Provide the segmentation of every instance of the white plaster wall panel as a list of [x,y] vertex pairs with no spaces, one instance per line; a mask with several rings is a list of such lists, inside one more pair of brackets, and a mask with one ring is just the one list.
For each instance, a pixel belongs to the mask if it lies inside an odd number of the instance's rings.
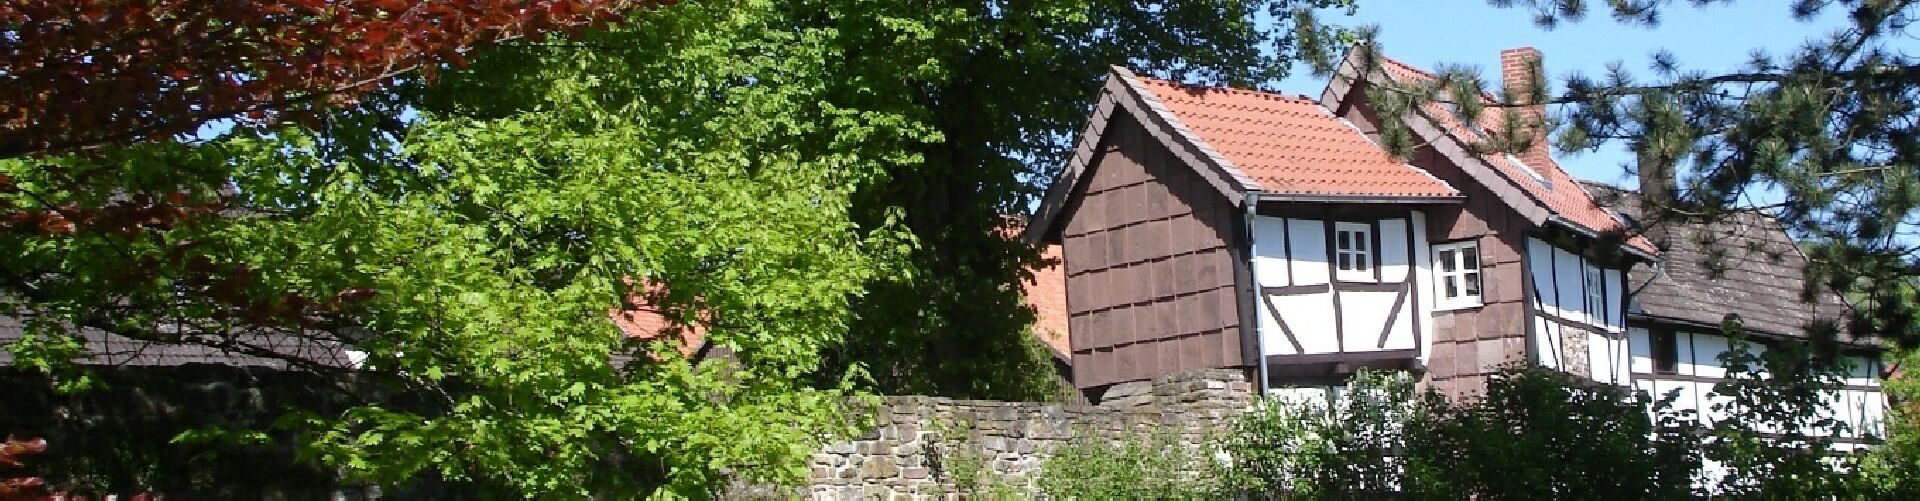
[[[1386,339],[1386,343],[1383,349],[1391,350],[1414,349],[1417,341],[1415,338],[1413,325],[1417,317],[1414,312],[1416,308],[1411,303],[1411,297],[1408,298],[1408,304],[1403,304],[1393,317],[1388,319],[1391,324],[1391,329]],[[1378,340],[1374,341],[1378,344]]]
[[1290,265],[1287,259],[1286,241],[1287,237],[1287,221],[1283,218],[1260,216],[1254,216],[1253,262],[1254,274],[1259,285],[1274,287],[1291,285],[1290,274]]
[[1625,286],[1622,280],[1622,274],[1619,270],[1611,269],[1602,270],[1606,284],[1605,296],[1606,300],[1606,315],[1605,324],[1610,332],[1621,332],[1625,325],[1623,313],[1622,302],[1625,297]]
[[1379,233],[1377,237],[1380,255],[1379,261],[1381,282],[1394,283],[1406,281],[1409,273],[1409,252],[1407,238],[1407,221],[1403,219],[1383,219],[1378,222]]
[[1878,392],[1873,392],[1862,396],[1862,412],[1860,418],[1864,430],[1870,430],[1878,436],[1885,436],[1884,424],[1886,418],[1885,414],[1886,402],[1884,393]]
[[1679,409],[1698,408],[1698,396],[1692,392],[1692,385],[1684,381],[1658,380],[1653,383],[1654,390],[1649,395],[1657,400],[1665,397],[1671,393],[1675,395],[1672,408]]
[[1627,337],[1631,354],[1631,371],[1638,373],[1653,373],[1653,363],[1651,351],[1651,340],[1650,333],[1644,328],[1635,327],[1628,330]]
[[[1434,282],[1431,267],[1433,260],[1427,232],[1426,218],[1422,211],[1412,211],[1410,217],[1411,230],[1413,235],[1414,255],[1413,263],[1415,279],[1419,285],[1416,290]],[[1430,318],[1434,311],[1434,301],[1429,294],[1416,292],[1413,299],[1415,308],[1411,313],[1411,320],[1421,334],[1417,340],[1420,361],[1423,367],[1428,365],[1432,351],[1433,330]]]
[[1631,344],[1624,336],[1612,340],[1613,353],[1615,357],[1614,367],[1621,384],[1627,384],[1634,379],[1631,369],[1633,362],[1631,354]]
[[[1696,394],[1701,395],[1699,409],[1709,424],[1726,419],[1729,413],[1725,409],[1725,404],[1730,404],[1733,400],[1732,396],[1723,395],[1713,392],[1714,383],[1702,382],[1689,383],[1694,386]],[[1774,430],[1768,430],[1766,425],[1755,427],[1764,432],[1777,432]]]
[[1293,285],[1310,285],[1329,283],[1329,271],[1326,242],[1326,228],[1324,222],[1317,220],[1288,218],[1286,224],[1291,252],[1291,276]]
[[1558,315],[1565,319],[1577,321],[1588,321],[1584,309],[1585,298],[1583,285],[1582,262],[1579,256],[1562,249],[1553,248],[1555,281],[1558,292],[1559,304]]
[[[1270,296],[1275,306],[1280,311],[1292,333],[1297,337],[1306,354],[1338,352],[1338,342],[1334,316],[1328,313],[1335,311],[1331,293],[1284,296]],[[1277,343],[1291,347],[1284,337],[1280,337]],[[1280,332],[1275,332],[1275,336],[1281,336]]]
[[1527,238],[1527,271],[1533,287],[1535,301],[1542,311],[1558,314],[1559,310],[1557,292],[1553,279],[1553,249],[1543,241],[1532,238]]
[[1379,351],[1380,334],[1386,325],[1391,307],[1398,296],[1399,292],[1377,292],[1341,291],[1339,297],[1345,351],[1350,352]]
[[1255,304],[1261,345],[1265,355],[1271,355],[1280,354],[1291,355],[1300,353],[1287,338],[1277,319],[1273,317],[1271,310],[1267,308],[1266,301],[1273,301],[1276,307],[1284,307],[1280,296],[1265,297]]
[[1676,333],[1676,373],[1684,375],[1696,375],[1694,362],[1695,358],[1691,333]]
[[1626,360],[1622,355],[1624,351],[1622,340],[1616,340],[1597,333],[1586,333],[1590,376],[1594,381],[1623,385],[1630,382],[1625,372]]
[[[1693,375],[1705,377],[1725,377],[1726,369],[1720,365],[1719,356],[1728,349],[1727,339],[1721,336],[1696,334],[1691,336],[1693,351],[1692,361],[1694,368]],[[1749,349],[1759,352],[1762,348],[1750,345]]]
[[1841,435],[1846,436],[1857,436],[1860,429],[1858,425],[1860,414],[1854,405],[1858,400],[1857,391],[1849,390],[1841,390],[1823,395],[1824,404],[1832,414],[1832,418],[1848,425],[1848,429]]
[[1605,337],[1590,333],[1583,333],[1587,352],[1583,354],[1587,362],[1588,372],[1586,376],[1598,382],[1614,382],[1608,364],[1609,357],[1606,351]]
[[1535,337],[1534,342],[1535,356],[1540,366],[1557,369],[1563,366],[1561,358],[1561,346],[1560,325],[1545,318],[1537,317],[1532,320],[1535,324]]

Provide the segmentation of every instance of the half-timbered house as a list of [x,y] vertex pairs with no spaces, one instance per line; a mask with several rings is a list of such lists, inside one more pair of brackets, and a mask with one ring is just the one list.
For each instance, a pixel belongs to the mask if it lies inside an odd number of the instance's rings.
[[[1535,363],[1622,385],[1630,378],[1624,309],[1629,266],[1657,259],[1657,250],[1643,238],[1627,237],[1623,218],[1599,205],[1545,153],[1544,140],[1526,154],[1481,153],[1484,131],[1501,129],[1495,112],[1475,124],[1440,104],[1412,111],[1405,118],[1421,145],[1404,158],[1391,155],[1377,142],[1382,122],[1366,91],[1374,82],[1431,79],[1432,75],[1391,60],[1365,65],[1356,50],[1318,98],[1235,89],[1209,88],[1141,77],[1123,68],[1113,69],[1077,149],[1053,184],[1026,236],[1034,242],[1060,243],[1064,250],[1071,355],[1075,385],[1095,395],[1108,386],[1198,367],[1239,367],[1272,386],[1328,384],[1364,367],[1409,369],[1446,392],[1471,391],[1506,363]],[[1522,78],[1538,67],[1539,53],[1522,48],[1502,54],[1504,74]]]
[[[1629,298],[1627,314],[1631,380],[1635,387],[1652,395],[1675,394],[1674,407],[1694,410],[1705,424],[1725,418],[1725,413],[1713,405],[1729,398],[1715,393],[1715,386],[1727,379],[1728,370],[1720,359],[1734,341],[1727,336],[1723,325],[1734,320],[1753,350],[1763,351],[1780,341],[1827,337],[1828,354],[1849,369],[1842,386],[1826,396],[1831,418],[1848,426],[1832,439],[1836,448],[1846,450],[1884,436],[1886,400],[1879,382],[1886,369],[1881,362],[1882,343],[1868,333],[1855,334],[1848,329],[1849,307],[1837,293],[1806,278],[1807,259],[1778,220],[1761,211],[1741,211],[1708,219],[1684,217],[1646,218],[1655,203],[1639,192],[1596,183],[1585,183],[1597,200],[1640,222],[1639,229],[1663,251],[1659,266],[1636,266],[1628,277],[1636,292]],[[1673,180],[1647,176],[1654,169],[1642,169],[1641,187],[1654,186],[1652,198],[1674,192]]]

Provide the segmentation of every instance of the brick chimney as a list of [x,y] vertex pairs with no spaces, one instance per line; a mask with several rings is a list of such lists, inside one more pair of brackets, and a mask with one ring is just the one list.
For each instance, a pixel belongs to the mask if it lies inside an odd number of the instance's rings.
[[[1502,84],[1507,96],[1519,103],[1529,103],[1533,94],[1532,87],[1536,78],[1544,78],[1545,73],[1540,50],[1530,47],[1518,47],[1501,51]],[[1531,103],[1517,111],[1523,122],[1516,126],[1530,128],[1532,139],[1528,147],[1514,155],[1537,170],[1550,162],[1550,151],[1544,121],[1546,114],[1546,103]]]

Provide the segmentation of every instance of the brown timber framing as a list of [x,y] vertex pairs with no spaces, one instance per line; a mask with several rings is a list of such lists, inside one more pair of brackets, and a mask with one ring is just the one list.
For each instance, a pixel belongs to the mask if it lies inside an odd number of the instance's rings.
[[1262,297],[1261,301],[1265,306],[1273,318],[1276,325],[1286,337],[1296,352],[1303,353],[1306,351],[1296,336],[1291,330],[1278,309],[1273,303],[1270,297]]
[[[1403,283],[1399,294],[1390,308],[1377,342],[1376,348],[1383,349],[1406,302],[1411,291],[1411,282]],[[1418,352],[1417,335],[1416,337],[1415,351]],[[1409,321],[1413,324],[1417,325],[1417,321]]]
[[1359,364],[1370,362],[1412,362],[1416,355],[1414,349],[1402,349],[1398,350],[1387,350],[1352,352],[1288,355],[1270,355],[1266,357],[1269,365],[1280,366],[1336,363]]
[[1431,320],[1430,313],[1424,315],[1419,307],[1420,275],[1419,271],[1421,265],[1433,265],[1428,260],[1430,256],[1422,255],[1416,251],[1424,247],[1430,249],[1431,244],[1424,242],[1420,242],[1415,239],[1413,211],[1409,211],[1405,228],[1409,256],[1408,261],[1407,279],[1408,289],[1415,308],[1414,313],[1410,315],[1412,339],[1417,357],[1424,354],[1421,329],[1422,319]]
[[[1716,384],[1730,380],[1730,378],[1680,374],[1674,373],[1656,373],[1632,372],[1633,380],[1655,382],[1662,381],[1703,383]],[[1885,389],[1878,386],[1846,384],[1837,388],[1841,390],[1847,390],[1873,392],[1881,392]]]
[[1525,322],[1523,347],[1528,366],[1538,367],[1542,364],[1539,355],[1537,323],[1534,319],[1543,312],[1538,303],[1538,292],[1532,274],[1537,272],[1532,268],[1535,261],[1532,256],[1533,246],[1528,244],[1522,235],[1517,242],[1521,256],[1520,262],[1522,289],[1522,308]]
[[[1346,335],[1344,317],[1346,305],[1341,301],[1340,292],[1398,292],[1385,318],[1375,348],[1383,348],[1402,312],[1410,301],[1417,305],[1420,266],[1424,257],[1418,251],[1424,243],[1414,239],[1412,209],[1401,209],[1367,214],[1362,218],[1325,205],[1298,211],[1274,210],[1262,215],[1281,219],[1286,230],[1282,232],[1283,251],[1287,262],[1288,286],[1258,286],[1260,302],[1296,352],[1304,352],[1304,347],[1270,297],[1331,293],[1335,327],[1336,353],[1373,353],[1381,351],[1349,352],[1344,343]],[[1318,218],[1327,250],[1328,284],[1292,285],[1291,266],[1292,260],[1290,235],[1294,219]],[[1338,223],[1366,224],[1369,228],[1371,241],[1369,251],[1374,281],[1342,281],[1337,278],[1339,273],[1336,254]],[[1384,219],[1399,219],[1405,221],[1403,247],[1406,254],[1406,275],[1400,282],[1384,282],[1383,270],[1384,241],[1380,223]],[[1420,344],[1421,333],[1419,315],[1413,315],[1409,324],[1415,347],[1411,350],[1415,358],[1424,351]],[[1391,353],[1405,350],[1384,350]]]
[[[1233,263],[1234,283],[1241,285],[1233,287],[1237,307],[1241,340],[1240,347],[1241,365],[1251,366],[1260,363],[1258,357],[1264,354],[1258,330],[1257,299],[1255,292],[1258,284],[1252,269],[1253,255],[1253,219],[1251,215],[1255,213],[1255,207],[1243,205],[1240,213],[1236,215],[1243,224],[1237,225],[1227,246],[1228,253]],[[1267,381],[1262,381],[1259,389],[1264,393]]]
[[[1338,258],[1336,244],[1337,222],[1333,217],[1322,217],[1323,225],[1326,232],[1324,239],[1326,260],[1333,307],[1334,331],[1337,352],[1347,352],[1344,342],[1345,334],[1344,319],[1344,311],[1340,293],[1339,269],[1337,264]],[[1321,207],[1322,213],[1327,216],[1333,215],[1325,207]]]
[[1331,284],[1316,284],[1313,285],[1264,286],[1260,288],[1262,295],[1275,295],[1286,296],[1312,294],[1327,292]]

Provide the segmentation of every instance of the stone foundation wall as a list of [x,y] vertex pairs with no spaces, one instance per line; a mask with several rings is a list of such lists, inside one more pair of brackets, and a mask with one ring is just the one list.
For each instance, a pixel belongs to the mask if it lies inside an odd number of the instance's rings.
[[876,426],[867,434],[850,441],[831,444],[813,457],[809,484],[804,495],[816,499],[949,499],[965,495],[1030,494],[1042,464],[1056,446],[1081,436],[1121,437],[1173,432],[1188,446],[1197,446],[1207,435],[1223,429],[1254,400],[1254,388],[1242,370],[1215,369],[1186,372],[1146,382],[1121,383],[1107,390],[1100,405],[1067,405],[1020,402],[974,401],[927,397],[888,397],[872,413]]

